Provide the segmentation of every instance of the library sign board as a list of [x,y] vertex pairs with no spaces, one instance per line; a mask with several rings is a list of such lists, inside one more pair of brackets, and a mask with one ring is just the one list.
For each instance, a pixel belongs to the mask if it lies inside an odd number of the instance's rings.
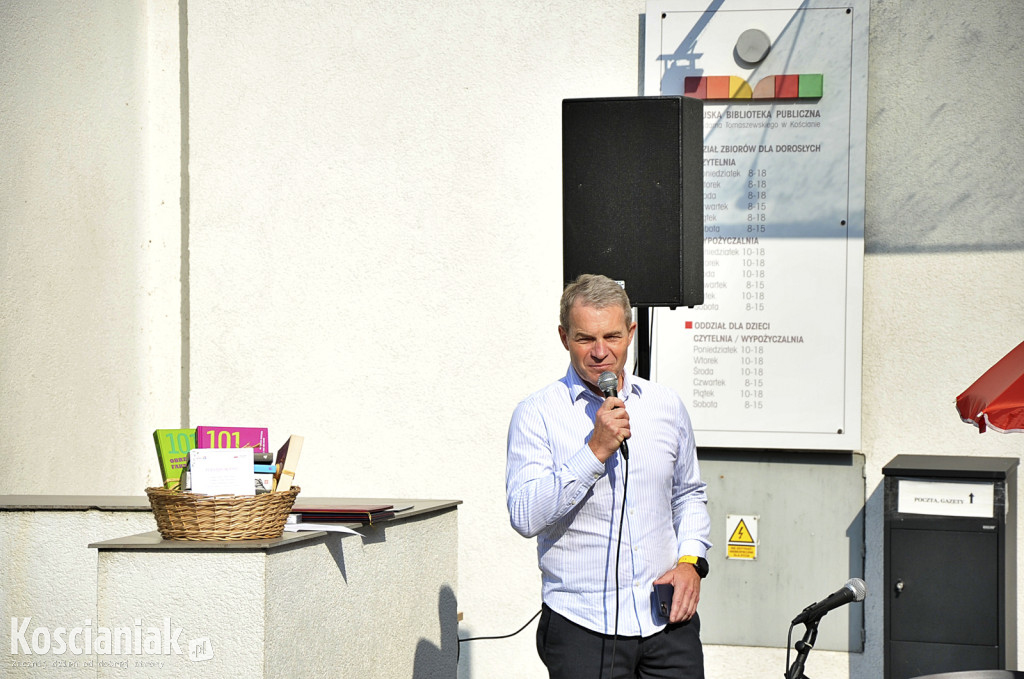
[[829,6],[819,0],[796,3],[770,0],[706,3],[653,0],[647,4],[644,95],[684,95],[703,99],[705,303],[694,308],[656,309],[652,326],[652,377],[678,390],[687,404],[700,446],[852,451],[860,448],[861,357],[867,45],[867,0]]

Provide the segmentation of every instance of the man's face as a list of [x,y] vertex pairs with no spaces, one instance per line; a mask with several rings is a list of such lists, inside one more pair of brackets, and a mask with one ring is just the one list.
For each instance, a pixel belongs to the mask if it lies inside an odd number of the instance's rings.
[[597,308],[576,302],[570,310],[568,331],[559,325],[559,334],[563,344],[570,354],[570,360],[576,371],[586,382],[595,387],[601,374],[606,371],[612,372],[621,379],[628,352],[636,327],[636,322],[627,324],[623,309],[619,306]]

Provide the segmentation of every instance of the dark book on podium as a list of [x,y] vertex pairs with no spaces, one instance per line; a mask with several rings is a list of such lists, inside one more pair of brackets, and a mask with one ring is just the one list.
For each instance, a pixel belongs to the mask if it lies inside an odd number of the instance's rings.
[[394,505],[390,504],[369,505],[350,505],[304,504],[297,502],[290,514],[297,515],[300,522],[324,523],[367,523],[372,524],[377,521],[393,518],[395,516]]

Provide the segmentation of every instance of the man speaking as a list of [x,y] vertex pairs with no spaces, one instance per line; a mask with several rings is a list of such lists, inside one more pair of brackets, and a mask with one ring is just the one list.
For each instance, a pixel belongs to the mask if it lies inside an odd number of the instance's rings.
[[[620,285],[605,276],[581,275],[562,292],[558,333],[571,361],[565,376],[523,400],[514,411],[507,436],[506,501],[512,526],[524,537],[536,537],[544,605],[537,633],[537,650],[552,679],[685,678],[703,678],[703,658],[697,613],[701,578],[706,575],[710,525],[689,416],[678,394],[667,388],[625,373],[624,366],[636,327],[627,295]],[[671,584],[671,602],[659,607],[653,585]]]

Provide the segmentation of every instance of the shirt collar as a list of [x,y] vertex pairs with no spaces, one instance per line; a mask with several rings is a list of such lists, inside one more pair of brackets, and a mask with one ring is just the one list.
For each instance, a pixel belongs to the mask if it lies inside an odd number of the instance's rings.
[[[598,395],[594,393],[578,374],[571,362],[566,375],[566,382],[569,388],[573,401],[577,400],[581,394],[587,394],[598,399]],[[630,394],[640,390],[638,385],[634,384],[629,373],[624,372],[623,379],[623,388],[619,396],[623,401],[627,400]]]

